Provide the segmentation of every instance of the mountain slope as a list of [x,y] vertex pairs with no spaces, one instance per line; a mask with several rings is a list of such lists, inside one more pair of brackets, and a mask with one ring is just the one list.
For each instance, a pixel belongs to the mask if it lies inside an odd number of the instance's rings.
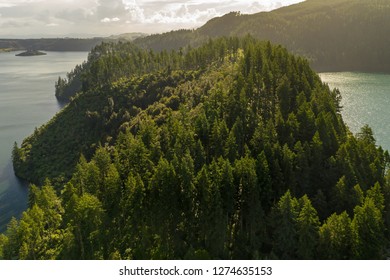
[[249,33],[256,38],[263,40],[269,40],[273,43],[281,44],[294,53],[303,55],[309,59],[313,68],[318,71],[361,71],[390,72],[390,50],[386,47],[390,44],[390,39],[387,35],[390,31],[390,2],[386,0],[367,1],[363,0],[333,0],[329,1],[307,0],[307,1],[272,11],[249,15],[244,15],[233,12],[222,17],[213,19],[200,28],[193,31],[172,32],[160,35],[156,35],[136,40],[137,44],[143,47],[149,47],[156,50],[185,47],[189,44],[196,46],[210,37],[225,36],[242,36]]
[[[101,50],[107,50],[109,54],[97,58],[87,72],[89,84],[56,117],[14,148],[13,157],[15,170],[19,176],[44,184],[42,188],[32,187],[29,198],[29,207],[20,221],[12,220],[5,236],[0,236],[0,258],[43,259],[253,259],[273,258],[284,259],[381,259],[387,257],[390,201],[389,154],[376,146],[370,127],[364,127],[356,137],[349,132],[341,118],[338,91],[329,89],[302,58],[291,55],[283,48],[246,37],[213,40],[187,52],[152,52],[139,49],[130,43],[101,45]],[[133,64],[142,61],[143,67],[138,73],[132,71]],[[100,73],[115,73],[102,80]]]

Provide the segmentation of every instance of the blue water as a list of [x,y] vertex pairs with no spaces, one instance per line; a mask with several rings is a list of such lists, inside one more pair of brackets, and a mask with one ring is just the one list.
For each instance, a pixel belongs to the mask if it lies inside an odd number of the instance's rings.
[[361,127],[367,124],[372,128],[378,145],[382,146],[385,150],[390,150],[390,74],[384,74],[360,73],[348,72],[340,72],[336,73],[321,73],[320,76],[323,81],[329,84],[330,88],[337,88],[341,91],[343,111],[342,111],[343,119],[353,133],[357,133]]
[[19,180],[14,176],[11,159],[13,143],[16,141],[20,144],[22,140],[33,132],[35,127],[39,127],[50,119],[54,114],[60,110],[60,106],[54,96],[54,84],[59,76],[63,76],[77,64],[82,63],[87,57],[87,52],[49,52],[44,56],[22,57],[17,57],[12,53],[0,53],[0,232],[4,231],[8,222],[12,216],[19,217],[26,208],[27,202],[28,187],[26,183]]

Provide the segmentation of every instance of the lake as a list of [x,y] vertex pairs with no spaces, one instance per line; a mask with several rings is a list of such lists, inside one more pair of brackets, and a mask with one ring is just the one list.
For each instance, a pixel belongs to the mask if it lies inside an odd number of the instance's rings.
[[19,180],[14,176],[11,159],[12,148],[15,141],[20,145],[22,140],[33,132],[35,128],[40,126],[49,120],[54,114],[60,110],[61,106],[57,101],[54,95],[54,85],[60,75],[64,77],[66,73],[82,62],[87,59],[88,52],[49,52],[44,56],[16,57],[14,52],[8,53],[0,53],[0,232],[4,231],[8,222],[12,216],[19,217],[26,208],[27,204],[28,186],[26,183]]
[[323,73],[319,74],[321,78],[324,82],[328,83],[331,88],[337,88],[341,91],[343,109],[342,110],[343,119],[353,133],[359,132],[360,128],[366,124],[372,128],[378,145],[382,146],[385,150],[390,150],[390,123],[389,119],[390,101],[390,74],[384,74],[360,73],[350,72],[341,72],[337,73]]

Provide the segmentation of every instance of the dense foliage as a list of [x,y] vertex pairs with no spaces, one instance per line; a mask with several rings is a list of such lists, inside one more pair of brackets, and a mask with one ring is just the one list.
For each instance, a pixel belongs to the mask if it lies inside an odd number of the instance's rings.
[[100,45],[99,57],[93,57],[97,51],[91,52],[80,93],[54,118],[22,143],[21,147],[15,146],[13,154],[14,166],[18,175],[42,185],[31,187],[28,209],[19,221],[12,220],[5,235],[0,236],[0,257],[8,259],[163,259],[381,259],[389,256],[390,198],[389,154],[376,146],[371,129],[365,125],[357,136],[352,135],[342,121],[339,92],[323,84],[304,59],[290,55],[286,49],[246,37],[213,40],[196,49],[158,53],[142,50],[129,43]]
[[235,12],[230,13],[222,17],[213,19],[203,26],[195,30],[180,31],[150,36],[136,41],[138,45],[156,50],[175,49],[189,45],[196,46],[210,37],[223,36],[241,36],[249,33],[256,38],[263,40],[269,40],[273,43],[281,44],[294,53],[306,56],[316,71],[343,71],[390,72],[390,52],[388,48],[390,28],[390,2],[386,0],[307,0],[301,3],[268,12],[263,12],[251,15],[245,15]]
[[72,71],[68,73],[66,78],[59,78],[55,85],[56,91],[56,96],[59,100],[68,101],[79,91],[87,91],[91,88],[99,86],[107,85],[123,77],[139,76],[143,74],[165,69],[169,66],[177,68],[184,66],[183,54],[174,52],[169,54],[166,50],[160,53],[154,53],[153,51],[143,50],[135,45],[120,41],[119,43],[105,42],[93,48],[88,56],[88,61],[76,66]]

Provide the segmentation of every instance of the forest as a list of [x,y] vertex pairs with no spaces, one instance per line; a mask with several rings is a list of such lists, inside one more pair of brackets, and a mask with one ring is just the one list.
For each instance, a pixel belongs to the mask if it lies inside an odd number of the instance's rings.
[[141,48],[132,43],[103,43],[92,50],[86,62],[57,82],[57,93],[78,91],[69,96],[70,103],[46,124],[38,128],[19,145],[15,143],[13,154],[14,168],[18,176],[32,182],[29,195],[29,207],[19,220],[13,219],[0,239],[0,258],[5,259],[385,259],[390,257],[390,190],[389,153],[377,145],[370,127],[365,126],[354,136],[342,120],[341,93],[323,83],[304,58],[290,54],[286,48],[246,36],[211,39],[199,46],[159,52]]

